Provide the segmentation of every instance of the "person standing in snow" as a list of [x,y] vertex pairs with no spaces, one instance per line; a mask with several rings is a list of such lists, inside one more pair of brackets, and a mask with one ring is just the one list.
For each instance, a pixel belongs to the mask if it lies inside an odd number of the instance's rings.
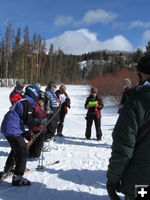
[[85,104],[85,109],[88,109],[86,116],[86,130],[85,135],[86,139],[90,139],[91,137],[91,128],[94,120],[96,131],[96,137],[99,142],[102,138],[101,121],[101,109],[102,111],[104,104],[103,106],[103,102],[101,98],[101,96],[100,98],[97,94],[97,88],[91,88],[91,94],[87,98]]
[[[48,120],[50,123],[47,125],[45,135],[45,140],[43,148],[45,150],[49,148],[50,146],[50,141],[54,141],[54,137],[57,127],[57,126],[59,119],[59,110],[60,102],[59,104],[58,99],[55,93],[57,87],[54,81],[50,81],[47,86],[46,90],[45,91],[45,109],[48,116]],[[52,117],[52,120],[50,121],[50,120]]]
[[56,96],[57,94],[58,99],[60,99],[61,109],[60,107],[59,120],[57,127],[57,136],[63,137],[62,130],[63,130],[64,122],[65,117],[68,111],[68,108],[70,108],[70,103],[71,105],[70,99],[67,93],[66,92],[66,87],[63,83],[59,88],[60,89],[56,91]]
[[24,92],[23,91],[24,85],[22,81],[17,80],[16,83],[16,85],[13,91],[10,93],[9,98],[12,105],[19,100],[23,98]]
[[149,185],[150,181],[150,118],[150,54],[146,53],[138,62],[137,65],[137,69],[139,80],[139,85],[135,87],[135,88],[123,107],[116,124],[112,134],[113,140],[111,158],[110,156],[107,174],[107,190],[111,200],[118,200],[121,198],[117,195],[117,191],[122,192],[125,196],[126,200],[135,200],[135,185]]
[[41,122],[39,124],[34,127],[30,128],[30,130],[29,131],[31,136],[36,137],[36,133],[37,135],[40,131],[40,134],[33,143],[30,147],[29,150],[29,159],[35,159],[40,157],[44,141],[46,126],[45,128],[46,114],[44,107],[44,105],[45,97],[44,92],[40,91],[39,96],[38,94],[37,99],[35,107],[33,112],[33,116],[37,122]]
[[119,112],[120,114],[122,107],[123,109],[123,106],[128,98],[129,98],[131,93],[132,93],[131,82],[132,81],[128,78],[124,78],[126,79],[123,79],[123,92],[119,106],[118,114]]
[[26,90],[26,93],[23,99],[17,101],[10,109],[5,115],[1,125],[1,131],[9,142],[11,149],[10,153],[6,161],[6,163],[4,169],[4,176],[8,174],[13,168],[15,166],[14,170],[14,174],[12,178],[12,186],[22,186],[31,185],[30,181],[24,178],[23,177],[29,152],[29,151],[25,142],[24,138],[26,134],[25,126],[27,126],[29,129],[39,124],[40,123],[36,121],[33,116],[33,108],[32,104],[35,103],[37,97],[40,91],[36,88],[32,88],[28,87]]

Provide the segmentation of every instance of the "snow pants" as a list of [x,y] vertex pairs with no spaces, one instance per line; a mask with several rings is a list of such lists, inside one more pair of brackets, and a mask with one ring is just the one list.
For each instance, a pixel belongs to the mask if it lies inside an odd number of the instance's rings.
[[94,120],[96,131],[96,136],[97,140],[100,140],[102,136],[101,125],[101,120],[99,117],[98,119],[96,115],[89,115],[86,117],[87,123],[86,124],[86,128],[85,137],[88,139],[92,138],[91,137],[91,130],[93,122]]
[[9,155],[6,161],[5,167],[4,170],[6,172],[11,171],[11,170],[15,165],[14,174],[17,175],[21,175],[21,177],[24,173],[28,156],[29,152],[26,144],[22,135],[18,135],[20,136],[13,137],[7,136],[6,138],[8,141],[11,147],[11,150]]
[[64,110],[61,110],[59,114],[59,120],[57,128],[57,133],[58,135],[63,133],[62,132],[63,129],[65,116],[66,114]]
[[[53,114],[48,117],[48,121],[51,120],[49,124],[48,124],[46,128],[47,128],[47,130],[45,134],[45,140],[50,139],[53,137],[54,137],[57,127],[57,126],[59,119],[59,110],[58,109],[60,108],[54,108],[53,110]],[[52,121],[51,119],[52,117]]]
[[[29,150],[29,157],[38,157],[36,158],[40,157],[42,148],[43,146],[45,135],[44,130],[37,138],[30,147]],[[35,133],[34,131],[33,133]]]

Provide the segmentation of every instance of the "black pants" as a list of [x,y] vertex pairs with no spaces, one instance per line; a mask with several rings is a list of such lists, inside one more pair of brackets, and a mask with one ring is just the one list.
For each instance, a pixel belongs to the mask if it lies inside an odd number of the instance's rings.
[[11,150],[9,155],[6,161],[4,172],[5,170],[6,172],[12,169],[14,166],[15,164],[14,174],[19,175],[23,175],[25,170],[27,160],[29,152],[28,153],[28,149],[24,140],[24,138],[21,134],[20,136],[14,137],[6,137],[11,147]]
[[[49,124],[48,124],[46,128],[47,128],[47,130],[45,134],[45,140],[49,139],[53,137],[54,137],[57,127],[57,126],[59,119],[59,110],[58,109],[60,108],[56,108],[53,110],[53,114],[49,116],[48,121],[51,120]],[[52,117],[52,121],[51,119]]]
[[29,150],[29,157],[40,157],[41,151],[42,149],[45,136],[44,131],[42,132],[41,133],[33,143],[30,147]]
[[102,135],[101,126],[101,120],[99,117],[98,119],[96,115],[88,115],[86,118],[87,121],[86,126],[86,131],[85,136],[88,140],[89,139],[91,138],[91,130],[93,122],[94,120],[96,130],[96,134],[97,140],[101,139]]
[[57,134],[62,134],[62,132],[64,124],[65,114],[66,116],[65,110],[61,110],[59,116],[59,120],[57,128]]

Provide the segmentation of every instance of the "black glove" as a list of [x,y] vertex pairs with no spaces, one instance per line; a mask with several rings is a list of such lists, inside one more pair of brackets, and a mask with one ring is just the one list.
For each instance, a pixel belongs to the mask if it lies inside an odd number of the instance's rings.
[[119,192],[120,187],[120,183],[111,183],[108,179],[107,183],[106,187],[107,185],[107,191],[109,196],[111,200],[120,200],[120,198],[117,194],[117,190]]
[[29,141],[33,139],[33,136],[31,132],[30,131],[26,131],[26,132],[22,134],[25,139]]

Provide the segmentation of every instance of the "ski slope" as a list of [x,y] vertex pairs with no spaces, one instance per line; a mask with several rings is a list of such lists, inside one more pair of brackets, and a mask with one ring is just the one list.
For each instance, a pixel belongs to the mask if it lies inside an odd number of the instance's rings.
[[[84,105],[86,98],[89,94],[89,90],[88,86],[67,85],[67,91],[71,99],[71,108],[66,116],[63,133],[65,137],[63,138],[57,137],[55,142],[58,146],[58,150],[54,150],[44,153],[44,164],[51,163],[59,159],[59,164],[46,166],[44,170],[26,173],[24,176],[32,182],[32,186],[22,187],[11,187],[11,178],[9,178],[0,185],[0,199],[3,200],[55,200],[109,200],[106,189],[106,173],[111,150],[112,139],[111,134],[118,116],[117,112],[117,108],[114,103],[109,97],[104,99],[104,108],[102,112],[102,129],[103,135],[101,143],[96,142],[96,135],[93,123],[92,140],[85,140],[85,128],[86,124],[85,117],[86,110],[84,109]],[[8,110],[10,106],[9,98],[8,98],[12,88],[0,88],[1,97],[0,102],[0,124],[4,115]],[[0,136],[0,162],[1,160],[0,170],[3,170],[4,165],[10,149],[7,142],[1,133]],[[32,168],[37,166],[37,161],[27,161],[27,167]]]

